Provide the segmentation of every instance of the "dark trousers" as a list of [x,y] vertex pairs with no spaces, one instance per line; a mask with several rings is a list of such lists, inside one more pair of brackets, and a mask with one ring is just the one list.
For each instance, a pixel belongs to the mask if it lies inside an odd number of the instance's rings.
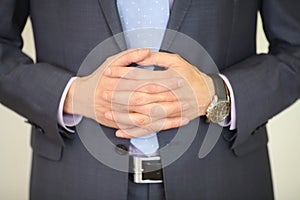
[[128,200],[165,200],[165,195],[164,186],[162,183],[156,184],[137,184],[133,182],[133,181],[129,179],[128,186]]

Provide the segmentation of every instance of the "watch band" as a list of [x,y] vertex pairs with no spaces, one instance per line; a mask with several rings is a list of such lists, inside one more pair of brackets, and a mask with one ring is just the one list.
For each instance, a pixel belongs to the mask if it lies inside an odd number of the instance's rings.
[[226,100],[227,98],[227,94],[225,85],[223,79],[217,74],[212,74],[208,75],[212,78],[214,84],[215,92],[215,93],[219,100]]

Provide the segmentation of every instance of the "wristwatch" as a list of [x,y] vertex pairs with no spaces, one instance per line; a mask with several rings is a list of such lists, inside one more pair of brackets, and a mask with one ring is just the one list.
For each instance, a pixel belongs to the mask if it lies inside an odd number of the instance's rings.
[[230,111],[230,99],[227,88],[226,87],[223,80],[222,79],[218,74],[212,74],[208,75],[212,78],[214,85],[215,90],[215,94],[211,103],[208,107],[206,112],[206,116],[209,122],[218,123],[222,121],[229,115]]

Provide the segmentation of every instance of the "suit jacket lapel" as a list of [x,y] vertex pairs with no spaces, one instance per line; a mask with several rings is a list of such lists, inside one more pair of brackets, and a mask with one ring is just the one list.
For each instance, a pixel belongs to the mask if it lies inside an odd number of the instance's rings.
[[165,34],[165,36],[161,46],[162,51],[168,51],[168,50],[170,47],[177,34],[175,33],[178,31],[179,31],[185,17],[190,7],[191,3],[192,0],[174,0],[173,7],[172,7],[170,16],[169,21],[167,27],[167,29],[174,30],[172,31],[167,31]]
[[[112,35],[115,35],[123,32],[122,27],[119,17],[118,10],[117,12],[116,0],[98,0],[108,25],[111,31]],[[174,0],[173,6],[171,12],[170,18],[168,23],[167,28],[173,30],[178,31],[187,13],[190,6],[192,0]],[[175,38],[176,34],[172,33],[166,33],[165,38],[169,38],[168,39],[163,41],[162,45],[162,49],[167,50],[170,46],[172,42],[171,41]],[[115,39],[121,51],[126,49],[126,43],[123,34],[121,34],[116,38]]]
[[122,27],[117,9],[116,2],[116,0],[98,0],[103,13],[106,21],[110,29],[113,36],[117,35],[118,36],[114,38],[120,49],[121,50],[125,50],[126,48],[126,43],[124,37],[122,33],[123,32]]
[[[113,34],[116,34],[122,32],[122,28],[118,13],[116,4],[116,0],[98,0],[102,9],[103,12],[106,20]],[[167,28],[174,30],[179,30],[180,26],[182,23],[184,18],[188,11],[191,1],[192,0],[175,0],[172,8],[170,17]]]
[[173,7],[172,7],[170,16],[167,28],[170,29],[178,31],[179,30],[184,18],[186,15],[190,6],[191,2],[191,0],[174,0]]

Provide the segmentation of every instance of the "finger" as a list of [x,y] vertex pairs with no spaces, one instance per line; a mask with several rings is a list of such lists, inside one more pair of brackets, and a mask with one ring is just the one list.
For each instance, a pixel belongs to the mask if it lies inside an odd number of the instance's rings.
[[151,52],[150,56],[146,56],[148,57],[144,59],[139,62],[138,64],[142,66],[147,66],[151,65],[164,67],[169,68],[175,65],[178,65],[178,62],[181,61],[181,57],[177,54],[166,53],[162,52]]
[[[140,80],[148,80],[163,79],[167,79],[171,78],[172,73],[167,73],[167,71],[152,71],[150,70],[133,67],[113,67],[107,69],[104,74],[105,76],[117,78],[131,79]],[[177,75],[174,72],[173,76]]]
[[126,138],[139,137],[144,136],[150,134],[154,132],[158,132],[162,130],[166,130],[168,129],[175,128],[186,125],[190,122],[189,121],[187,118],[175,117],[177,118],[167,118],[159,120],[146,126],[141,128],[137,127],[131,129],[127,129],[117,130],[116,132],[116,136],[119,137]]
[[164,118],[172,116],[176,117],[178,116],[182,116],[182,113],[190,108],[190,106],[188,103],[184,102],[175,101],[173,102],[167,102],[155,103],[142,106],[132,106],[130,109],[135,112],[152,117],[162,119],[160,118]]
[[95,107],[98,111],[100,113],[104,113],[111,110],[112,111],[126,113],[134,112],[138,113],[152,117],[159,118],[169,117],[188,116],[186,111],[188,111],[189,110],[191,106],[187,102],[183,102],[175,101],[173,102],[168,102],[154,103],[141,106],[133,106],[123,105],[115,103],[113,104],[106,102],[102,102],[102,105],[98,107],[100,108]]
[[150,94],[141,92],[137,92],[117,91],[119,92],[111,91],[107,91],[103,93],[103,98],[107,101],[112,103],[112,107],[115,104],[127,105],[132,106],[136,106],[143,105],[160,102],[168,102],[177,101],[178,99],[171,91],[163,92],[164,93]]
[[171,78],[169,79],[162,79],[158,81],[148,80],[134,80],[122,79],[118,79],[114,80],[118,83],[114,84],[109,84],[102,86],[104,87],[108,90],[121,91],[140,91],[148,93],[155,93],[170,90],[174,90],[178,88],[183,87],[185,83],[184,79],[180,78]]
[[141,48],[139,49],[130,49],[122,52],[112,57],[112,64],[111,62],[110,66],[127,66],[132,63],[136,63],[140,62],[147,57],[150,56],[150,50],[147,48]]
[[106,119],[116,122],[118,124],[123,124],[133,126],[137,126],[139,127],[144,126],[150,123],[151,123],[152,119],[149,116],[143,115],[139,113],[126,113],[111,111],[106,111],[104,115]]
[[134,136],[127,134],[123,131],[118,132],[117,130],[115,134],[116,136],[117,137],[126,139],[130,139],[135,137]]
[[102,116],[98,116],[96,120],[96,121],[102,125],[112,128],[121,129],[128,129],[133,128],[136,126],[129,125],[118,123],[115,122],[107,119]]
[[164,85],[162,85],[154,83],[149,84],[141,87],[136,90],[137,91],[150,94],[155,94],[170,91],[174,91],[179,88],[183,86],[184,85],[184,81],[182,80],[173,83],[172,84],[173,80],[169,80],[168,87],[167,87]]
[[128,112],[133,111],[131,107],[127,105],[123,105],[114,103],[112,106],[111,102],[101,100],[101,104],[99,103],[98,103],[93,107],[95,107],[95,111],[99,113],[105,113],[107,111],[111,110],[119,112]]
[[[190,105],[189,103],[190,108],[186,110],[183,110],[181,114],[180,112],[181,116],[182,116],[186,117],[190,119],[195,118],[195,116],[201,116],[207,114],[205,113],[207,112],[203,113],[200,111],[205,110],[206,112],[206,108],[202,108],[197,105],[191,103]],[[171,114],[167,116],[169,117],[177,117],[179,113]]]

